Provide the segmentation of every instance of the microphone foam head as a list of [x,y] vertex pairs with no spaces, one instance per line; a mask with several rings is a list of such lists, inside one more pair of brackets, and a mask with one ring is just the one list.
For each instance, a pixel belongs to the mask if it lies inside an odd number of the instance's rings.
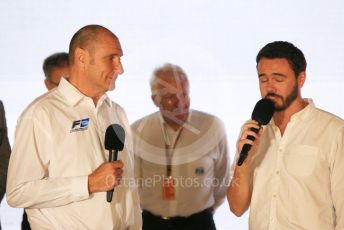
[[252,113],[252,120],[254,120],[258,121],[260,125],[264,125],[268,124],[272,117],[275,109],[274,103],[271,100],[263,98],[257,102]]
[[124,146],[125,136],[125,132],[123,128],[118,124],[112,124],[106,129],[105,138],[105,149],[110,150],[115,150],[122,151]]

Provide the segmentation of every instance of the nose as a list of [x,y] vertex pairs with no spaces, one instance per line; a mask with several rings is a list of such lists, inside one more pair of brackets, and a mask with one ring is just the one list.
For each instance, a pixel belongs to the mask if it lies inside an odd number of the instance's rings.
[[276,88],[274,82],[270,80],[269,80],[266,85],[266,89],[268,93],[275,93],[276,92]]
[[114,63],[115,73],[119,75],[120,75],[124,73],[124,70],[121,62],[119,61],[120,62],[116,62]]

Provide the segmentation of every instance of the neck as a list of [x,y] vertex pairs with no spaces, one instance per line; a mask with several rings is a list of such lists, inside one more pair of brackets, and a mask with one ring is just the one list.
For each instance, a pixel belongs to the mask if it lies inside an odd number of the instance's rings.
[[174,122],[169,122],[165,121],[166,125],[171,128],[175,131],[176,131],[183,126]]
[[165,111],[160,109],[160,112],[165,123],[175,131],[182,127],[187,120],[189,115],[189,112],[178,116],[174,115],[170,112]]
[[292,116],[293,115],[298,112],[300,111],[307,106],[308,103],[301,98],[297,99],[289,106],[289,107],[282,111],[275,112],[273,116],[274,122],[279,129],[281,133],[282,137],[288,124]]
[[90,97],[93,101],[94,105],[96,106],[99,99],[104,93],[105,92],[96,92],[96,90],[86,82],[81,79],[82,78],[75,77],[71,74],[69,78],[68,79],[69,82],[75,87],[83,94],[88,97]]

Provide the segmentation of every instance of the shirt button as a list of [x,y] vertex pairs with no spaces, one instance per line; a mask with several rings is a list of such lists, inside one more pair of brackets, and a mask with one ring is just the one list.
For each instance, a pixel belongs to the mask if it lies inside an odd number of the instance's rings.
[[275,194],[272,196],[275,198],[278,196]]
[[276,172],[276,175],[280,175],[278,174],[280,173],[278,169]]

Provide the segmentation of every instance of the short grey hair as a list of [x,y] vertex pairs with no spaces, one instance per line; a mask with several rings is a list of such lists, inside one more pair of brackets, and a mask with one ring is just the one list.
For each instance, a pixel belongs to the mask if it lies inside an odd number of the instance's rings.
[[158,78],[165,75],[170,74],[177,80],[189,83],[187,76],[185,72],[180,66],[169,63],[167,63],[162,66],[157,68],[154,70],[150,80],[150,86],[152,95],[155,95],[159,84]]

